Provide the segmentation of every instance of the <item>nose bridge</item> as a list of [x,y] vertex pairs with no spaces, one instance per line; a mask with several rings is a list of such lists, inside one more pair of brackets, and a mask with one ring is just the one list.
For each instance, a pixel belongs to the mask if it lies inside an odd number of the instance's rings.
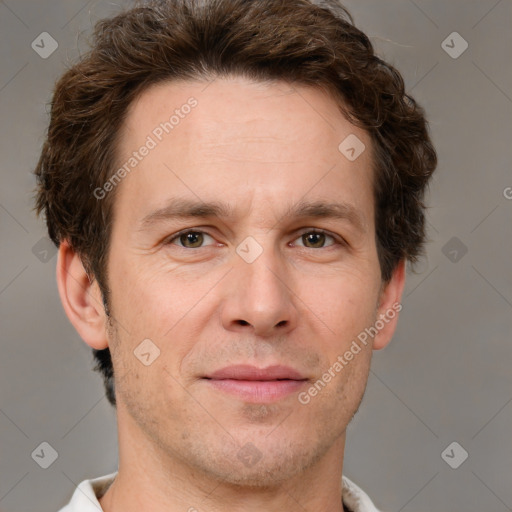
[[283,331],[294,326],[296,322],[296,316],[295,303],[288,279],[288,273],[280,253],[275,249],[271,237],[260,237],[259,241],[252,237],[248,237],[237,246],[234,256],[234,267],[230,277],[232,285],[225,299],[223,315],[223,322],[226,328],[253,328],[256,335],[267,335]]

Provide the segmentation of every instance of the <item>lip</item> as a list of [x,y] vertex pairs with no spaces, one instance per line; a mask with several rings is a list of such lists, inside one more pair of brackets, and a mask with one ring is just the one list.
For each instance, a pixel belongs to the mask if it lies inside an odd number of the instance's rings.
[[300,380],[306,380],[307,378],[302,375],[296,370],[290,367],[281,365],[275,365],[260,369],[251,365],[233,365],[216,371],[205,377],[216,380],[227,379],[251,381],[274,381],[279,379]]
[[218,370],[205,377],[205,381],[215,389],[235,396],[247,402],[260,403],[265,403],[279,400],[298,390],[305,385],[308,379],[292,368],[281,365],[270,366],[262,369],[249,365],[235,365]]

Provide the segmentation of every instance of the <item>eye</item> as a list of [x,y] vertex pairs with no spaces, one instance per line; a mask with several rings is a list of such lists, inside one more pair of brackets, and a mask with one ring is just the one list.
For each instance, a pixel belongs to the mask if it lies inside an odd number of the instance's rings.
[[[302,233],[296,240],[300,240],[301,243],[296,245],[307,248],[318,249],[328,247],[335,245],[343,245],[343,241],[339,241],[333,236],[322,230],[316,229],[311,229]],[[204,248],[205,237],[209,238],[214,241],[213,237],[202,231],[189,229],[180,232],[174,235],[166,241],[166,245],[177,245],[180,247],[188,249]],[[329,238],[332,242],[326,246],[326,244]]]
[[301,246],[308,248],[323,248],[328,246],[325,246],[326,239],[330,239],[334,242],[328,245],[329,246],[339,244],[341,245],[341,242],[336,241],[336,239],[322,230],[314,230],[306,231],[298,238],[295,240],[301,240],[302,244]]
[[173,244],[177,239],[181,244],[174,244],[187,249],[201,248],[206,236],[213,240],[213,238],[204,232],[197,230],[187,230],[178,233],[166,241],[166,244]]

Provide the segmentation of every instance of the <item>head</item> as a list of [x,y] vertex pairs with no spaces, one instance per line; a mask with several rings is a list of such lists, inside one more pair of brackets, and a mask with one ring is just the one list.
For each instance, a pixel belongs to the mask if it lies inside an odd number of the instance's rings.
[[[62,76],[55,87],[48,133],[37,168],[37,213],[44,212],[50,237],[59,248],[58,282],[66,313],[85,341],[91,346],[111,404],[120,406],[150,439],[207,470],[205,455],[226,457],[250,441],[266,453],[260,471],[271,473],[277,463],[306,467],[340,437],[361,401],[367,378],[372,350],[387,345],[396,326],[406,261],[416,262],[425,242],[424,193],[437,162],[422,108],[405,91],[400,73],[376,56],[368,37],[354,26],[349,13],[335,0],[264,0],[249,3],[242,0],[177,0],[146,3],[97,24],[92,49]],[[243,402],[211,389],[210,373],[229,364],[293,365],[306,380],[300,392],[269,404]],[[212,419],[198,404],[210,404],[221,416]],[[271,438],[266,435],[289,414],[285,424]],[[148,366],[134,355],[151,352]],[[308,426],[310,444],[300,443]],[[228,433],[218,422],[225,417]],[[289,462],[282,458],[282,451],[291,454]],[[189,216],[173,216],[178,209]]]

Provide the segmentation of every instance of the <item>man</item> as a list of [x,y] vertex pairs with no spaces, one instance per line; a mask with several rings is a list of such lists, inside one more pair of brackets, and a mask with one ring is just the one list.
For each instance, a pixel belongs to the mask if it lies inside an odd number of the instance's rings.
[[118,420],[119,468],[115,474],[82,482],[63,511],[286,511],[307,510],[367,512],[377,510],[367,494],[342,474],[346,428],[362,400],[373,351],[387,346],[395,330],[405,278],[405,262],[418,259],[424,240],[423,193],[437,162],[422,109],[406,94],[399,72],[375,56],[368,38],[353,25],[349,13],[335,1],[289,0],[169,0],[144,4],[97,24],[93,49],[61,77],[55,90],[48,134],[36,172],[38,178],[37,209],[45,214],[50,236],[59,247],[57,278],[59,291],[67,316],[94,353]]

